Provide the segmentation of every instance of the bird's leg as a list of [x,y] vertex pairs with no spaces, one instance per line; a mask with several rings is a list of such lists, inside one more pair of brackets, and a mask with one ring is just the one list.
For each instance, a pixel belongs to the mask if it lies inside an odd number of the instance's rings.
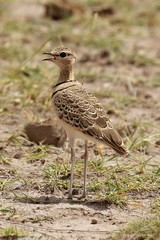
[[87,174],[87,170],[88,156],[88,141],[85,141],[85,151],[84,158],[85,162],[84,167],[84,182],[82,195],[79,197],[77,198],[80,199],[87,197],[86,196],[86,184]]
[[68,195],[68,199],[72,199],[72,195],[73,187],[72,189],[73,182],[74,170],[75,156],[74,144],[71,148],[71,170],[70,185],[69,194]]

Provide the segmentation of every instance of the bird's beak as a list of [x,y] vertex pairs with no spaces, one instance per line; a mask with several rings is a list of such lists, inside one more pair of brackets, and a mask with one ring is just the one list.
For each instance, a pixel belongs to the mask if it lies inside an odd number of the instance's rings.
[[45,52],[42,54],[45,54],[51,56],[50,58],[46,58],[41,61],[54,61],[56,59],[54,54],[50,52]]

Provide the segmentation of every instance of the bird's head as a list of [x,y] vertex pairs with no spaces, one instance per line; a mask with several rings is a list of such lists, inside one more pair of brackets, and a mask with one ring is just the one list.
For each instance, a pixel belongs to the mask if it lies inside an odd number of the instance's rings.
[[76,56],[75,55],[69,48],[63,47],[59,47],[54,50],[50,52],[46,52],[42,53],[45,54],[49,56],[48,58],[43,59],[43,61],[49,61],[53,62],[60,67],[67,66],[65,65],[70,65],[74,64],[75,60],[76,60]]

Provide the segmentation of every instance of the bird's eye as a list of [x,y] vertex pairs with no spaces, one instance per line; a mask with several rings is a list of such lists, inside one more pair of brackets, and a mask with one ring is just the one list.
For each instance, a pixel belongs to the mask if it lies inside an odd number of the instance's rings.
[[66,55],[66,53],[65,52],[61,52],[60,55],[63,59]]

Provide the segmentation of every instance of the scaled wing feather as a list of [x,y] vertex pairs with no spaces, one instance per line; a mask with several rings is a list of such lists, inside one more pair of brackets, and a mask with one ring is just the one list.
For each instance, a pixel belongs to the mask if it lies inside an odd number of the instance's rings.
[[101,105],[95,97],[91,94],[87,92],[83,86],[80,87],[76,85],[66,90],[63,90],[57,93],[54,98],[54,104],[56,108],[59,118],[66,122],[75,127],[80,131],[93,137],[99,141],[105,143],[113,148],[117,152],[121,154],[125,154],[127,150],[123,147],[123,143],[118,133],[114,130],[110,121],[105,111]]

